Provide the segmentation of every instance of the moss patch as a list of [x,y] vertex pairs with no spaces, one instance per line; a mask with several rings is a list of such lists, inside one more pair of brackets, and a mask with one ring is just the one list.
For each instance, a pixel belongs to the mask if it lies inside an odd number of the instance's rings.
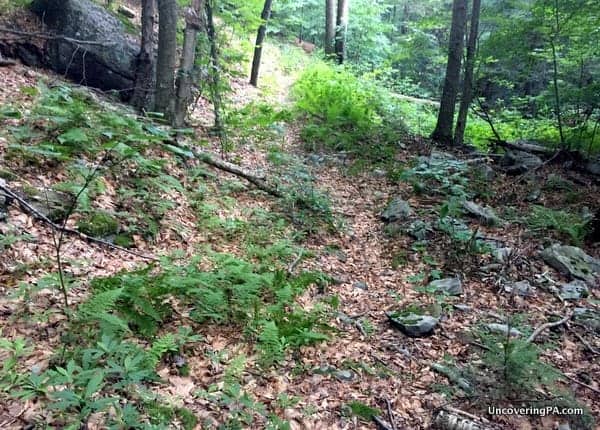
[[118,233],[119,229],[119,224],[116,218],[106,212],[100,211],[94,211],[85,216],[77,222],[77,227],[79,231],[87,235],[97,237],[104,237]]

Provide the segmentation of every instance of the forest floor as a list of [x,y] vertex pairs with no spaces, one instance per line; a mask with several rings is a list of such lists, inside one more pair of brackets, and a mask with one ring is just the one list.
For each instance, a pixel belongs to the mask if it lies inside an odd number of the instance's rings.
[[[490,269],[485,267],[495,262],[489,253],[472,253],[440,231],[432,231],[426,247],[384,223],[380,215],[392,198],[401,197],[411,205],[415,219],[436,223],[435,211],[447,199],[441,194],[416,194],[410,183],[394,180],[378,167],[350,168],[353,161],[344,154],[308,154],[299,137],[300,123],[291,122],[275,142],[237,141],[227,158],[247,168],[279,174],[267,157],[274,152],[288,155],[314,176],[316,188],[330,196],[332,210],[340,226],[336,229],[320,229],[296,239],[286,262],[299,261],[293,271],[316,270],[326,273],[334,281],[323,289],[313,286],[298,301],[308,309],[327,294],[339,297],[339,308],[331,314],[331,324],[339,329],[325,342],[301,348],[275,369],[264,371],[249,368],[244,372],[243,389],[254,399],[289,421],[292,429],[347,429],[376,428],[375,424],[348,413],[343,407],[354,400],[381,410],[383,419],[391,423],[390,413],[398,429],[429,429],[434,412],[447,405],[482,417],[505,429],[556,429],[564,416],[488,415],[488,406],[507,406],[500,401],[480,396],[471,397],[449,385],[446,377],[432,370],[432,363],[452,363],[464,369],[481,360],[482,351],[474,334],[484,323],[497,323],[502,315],[519,314],[525,332],[549,321],[550,316],[565,316],[575,305],[598,309],[600,288],[591,288],[589,298],[567,303],[543,287],[552,279],[557,283],[568,280],[542,262],[538,252],[556,237],[545,237],[546,232],[532,233],[521,220],[532,211],[532,204],[526,201],[533,190],[542,189],[535,205],[563,209],[567,200],[572,210],[597,209],[600,189],[588,176],[545,165],[531,175],[514,178],[494,169],[493,179],[472,182],[489,204],[510,221],[501,227],[487,227],[468,217],[464,221],[485,240],[514,249],[510,259]],[[60,346],[65,318],[60,309],[60,292],[50,287],[15,297],[54,269],[54,246],[50,229],[11,206],[7,223],[0,223],[0,231],[24,231],[35,239],[0,249],[0,325],[3,339],[26,338],[34,350],[22,361],[23,369],[45,369]],[[155,390],[194,412],[204,422],[220,423],[234,405],[216,406],[194,393],[222,380],[224,366],[211,360],[208,350],[230,357],[243,353],[252,358],[253,350],[237,327],[208,325],[195,327],[204,338],[187,353],[190,375],[180,376],[166,363],[159,371],[162,380]],[[157,256],[179,251],[190,257],[207,248],[240,256],[248,255],[248,245],[238,231],[229,234],[204,224],[184,194],[166,195],[178,204],[164,215],[153,243],[134,235],[135,251]],[[559,383],[600,419],[600,363],[591,349],[600,350],[599,334],[573,327],[568,330],[563,327],[543,332],[535,342],[552,342],[540,357],[587,387],[566,379]],[[84,300],[90,279],[140,267],[146,263],[143,259],[69,237],[62,252],[66,272],[77,281],[68,294],[71,305]],[[206,167],[206,205],[221,221],[236,220],[251,222],[254,210],[278,211],[277,200],[240,182],[237,177]],[[392,326],[386,314],[409,304],[440,304],[437,297],[420,288],[436,277],[460,277],[463,295],[443,298],[441,324],[431,336],[411,339]],[[59,77],[17,66],[2,69],[0,77],[0,106],[17,105],[26,110],[35,98],[22,90]],[[293,77],[266,63],[262,78],[270,82],[268,96],[242,82],[234,82],[234,102],[241,105],[257,99],[285,105]],[[8,139],[0,135],[0,168],[19,172],[8,184],[49,187],[67,175],[59,164],[39,171],[7,159]],[[0,428],[19,428],[48,419],[43,401],[17,401],[0,394]],[[396,155],[396,162],[410,165],[417,156],[429,157],[440,150],[425,139],[408,136]],[[218,153],[220,144],[203,127],[211,121],[206,101],[195,111],[196,135]],[[104,209],[114,209],[119,183],[105,177],[104,191],[95,204]],[[503,282],[528,280],[535,287],[527,298],[504,292]],[[180,163],[169,161],[169,173],[186,185],[187,170],[200,167],[199,161]],[[166,322],[163,331],[187,323],[185,314]],[[600,257],[599,245],[589,244],[583,248],[592,256]],[[281,233],[285,239],[296,237],[293,222]],[[293,404],[281,405],[281,393],[297,399]],[[541,384],[536,390],[541,397],[552,395]],[[443,153],[460,162],[467,155]],[[157,150],[157,157],[173,158],[170,154]],[[259,420],[248,428],[263,427]]]

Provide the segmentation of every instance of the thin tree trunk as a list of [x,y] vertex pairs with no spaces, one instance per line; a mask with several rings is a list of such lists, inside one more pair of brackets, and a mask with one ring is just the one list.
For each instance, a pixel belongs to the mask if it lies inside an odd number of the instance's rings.
[[559,131],[561,148],[565,150],[565,140],[563,130],[560,94],[558,84],[558,55],[556,47],[556,40],[560,35],[560,29],[559,4],[558,0],[554,0],[555,32],[551,40],[551,45],[553,60],[553,81],[555,104],[555,111],[557,118],[557,123]]
[[348,7],[347,0],[338,0],[337,3],[336,34],[335,49],[336,56],[339,64],[343,64],[345,59],[346,43],[346,33],[348,22]]
[[467,48],[467,54],[465,68],[465,73],[463,83],[463,88],[458,117],[454,137],[454,141],[456,145],[461,145],[464,140],[464,134],[467,123],[468,110],[472,101],[474,87],[474,70],[476,55],[481,4],[481,0],[473,0],[471,15],[470,33]]
[[265,1],[261,15],[261,24],[259,27],[255,46],[253,59],[250,80],[250,84],[256,87],[257,86],[262,53],[262,50],[264,41],[266,34],[267,24],[270,17],[271,13],[272,0],[265,0]]
[[134,93],[132,99],[132,105],[142,111],[150,111],[154,109],[154,93],[156,74],[156,65],[154,53],[155,39],[154,35],[156,7],[156,0],[143,0],[141,21],[142,25],[142,32],[141,49],[138,58]]
[[186,23],[185,35],[179,75],[177,82],[177,92],[173,122],[175,127],[180,127],[184,125],[188,108],[192,100],[192,74],[195,63],[198,31],[202,29],[203,25],[201,17],[204,15],[203,0],[192,0],[191,6],[187,9],[185,17]]
[[453,0],[452,24],[451,27],[448,59],[444,84],[436,128],[432,134],[432,139],[444,144],[452,145],[453,141],[453,128],[455,107],[460,81],[461,63],[463,54],[465,29],[467,13],[467,0]]
[[335,4],[334,0],[326,0],[325,12],[326,12],[325,34],[324,47],[326,55],[330,55],[334,53],[335,49],[336,23],[336,13]]
[[175,90],[175,72],[177,57],[177,0],[158,0],[159,22],[159,32],[156,85],[155,105],[155,109],[164,114],[167,119],[171,118],[174,110]]
[[216,132],[221,140],[221,156],[224,157],[224,129],[221,116],[222,103],[221,96],[219,57],[216,36],[216,31],[214,23],[214,17],[212,3],[213,0],[205,0],[206,24],[207,34],[210,46],[210,58],[211,58],[209,74],[210,78],[210,85],[211,97],[213,105],[215,119],[214,120],[214,127]]

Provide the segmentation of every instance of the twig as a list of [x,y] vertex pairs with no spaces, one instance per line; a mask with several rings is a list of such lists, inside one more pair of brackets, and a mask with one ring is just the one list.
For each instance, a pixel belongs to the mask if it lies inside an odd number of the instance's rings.
[[372,418],[375,423],[377,424],[380,429],[385,430],[395,430],[389,426],[380,416],[374,415]]
[[23,211],[37,219],[49,225],[54,230],[78,237],[88,242],[101,245],[148,260],[159,261],[156,257],[145,255],[128,249],[96,237],[89,236],[76,230],[58,225],[43,214],[38,211],[25,200],[16,194],[7,187],[0,183],[0,190],[5,195],[17,202]]
[[393,430],[397,430],[397,428],[393,414],[393,413],[390,400],[387,398],[384,399],[387,407],[387,410],[390,422]]
[[527,344],[534,342],[535,340],[544,330],[562,325],[566,323],[572,316],[572,311],[565,316],[565,317],[560,320],[555,322],[547,323],[543,324],[536,329],[526,341]]
[[60,40],[74,44],[79,45],[83,45],[98,46],[107,47],[114,46],[116,43],[109,43],[97,41],[81,40],[72,38],[62,35],[56,35],[48,33],[38,32],[28,32],[6,28],[7,27],[0,27],[0,33],[7,33],[30,38],[38,38],[50,40]]
[[600,390],[580,381],[577,379],[565,373],[560,373],[569,380],[594,392],[600,394]]
[[287,271],[288,275],[292,275],[295,269],[295,268],[301,260],[303,256],[303,250],[301,249],[298,255],[290,265],[288,266]]
[[600,355],[600,351],[599,351],[592,346],[575,330],[571,327],[569,323],[566,323],[566,325],[567,329],[571,332],[582,342],[584,346],[588,348],[589,351],[595,355]]

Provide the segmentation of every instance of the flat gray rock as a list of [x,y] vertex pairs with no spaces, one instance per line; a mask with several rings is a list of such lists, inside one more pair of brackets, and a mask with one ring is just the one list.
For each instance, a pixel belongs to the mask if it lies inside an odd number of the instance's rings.
[[587,308],[579,307],[574,309],[573,319],[596,333],[600,333],[600,312]]
[[559,293],[560,297],[566,300],[576,300],[587,297],[589,294],[589,290],[585,282],[579,280],[575,280],[571,282],[561,285]]
[[406,335],[412,337],[424,337],[432,334],[435,328],[439,323],[439,319],[433,316],[425,314],[421,314],[414,312],[399,312],[397,313],[388,313],[387,315],[393,325]]
[[597,277],[600,276],[600,260],[596,259],[585,253],[582,249],[573,246],[561,245],[556,244],[541,251],[541,256],[546,263],[561,273],[584,281],[591,286],[597,286]]
[[390,223],[392,222],[403,221],[407,219],[411,216],[413,212],[408,202],[398,197],[396,197],[389,203],[387,207],[381,215],[381,219],[385,222]]
[[541,166],[544,162],[537,156],[528,152],[513,150],[508,150],[500,161],[500,165],[505,169],[506,173],[514,175],[523,174],[530,170],[535,169]]
[[499,263],[504,263],[508,262],[508,261],[514,252],[513,248],[507,247],[503,247],[501,248],[497,248],[492,251],[492,255],[495,260]]
[[439,293],[442,293],[450,295],[461,295],[463,291],[462,287],[462,283],[460,279],[455,277],[456,278],[447,278],[433,281],[429,283],[428,288],[434,290]]
[[522,281],[508,283],[503,287],[505,292],[511,294],[516,294],[520,296],[526,297],[530,297],[534,295],[535,291],[527,279]]
[[464,201],[462,205],[468,214],[476,218],[485,225],[490,226],[495,226],[500,225],[504,222],[498,217],[493,209],[488,207],[484,207],[475,203],[471,201]]
[[[491,331],[495,333],[498,333],[506,336],[509,332],[509,326],[505,324],[491,323],[485,325]],[[513,337],[518,337],[522,335],[520,331],[516,329],[511,327],[510,330],[510,336]]]

